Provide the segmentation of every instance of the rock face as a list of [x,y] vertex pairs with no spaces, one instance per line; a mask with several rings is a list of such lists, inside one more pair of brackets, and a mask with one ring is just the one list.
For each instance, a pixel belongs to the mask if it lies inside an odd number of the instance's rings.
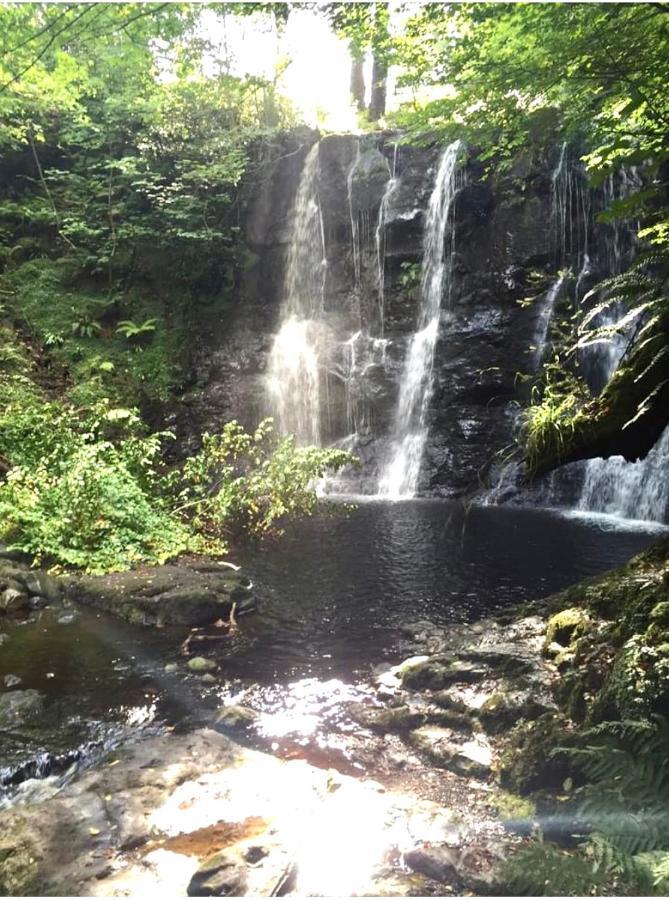
[[[276,896],[289,892],[301,896],[425,896],[426,884],[434,895],[437,881],[465,887],[470,883],[467,848],[462,849],[456,812],[443,809],[444,805],[385,790],[377,784],[315,768],[300,760],[284,761],[242,747],[214,731],[203,729],[184,735],[157,736],[118,750],[48,799],[48,790],[35,802],[0,812],[0,891],[3,895],[182,896]],[[400,861],[403,852],[410,866],[422,875],[408,873]]]
[[204,626],[228,617],[235,603],[237,615],[250,609],[253,605],[248,581],[227,564],[199,559],[188,565],[169,565],[149,567],[101,576],[85,576],[67,579],[66,593],[72,599],[84,605],[119,616],[134,624],[151,625],[181,625]]
[[[442,317],[434,369],[434,386],[428,414],[429,435],[418,492],[460,497],[478,488],[497,451],[511,442],[521,391],[516,373],[532,371],[537,362],[531,350],[543,310],[539,303],[523,308],[518,301],[547,289],[555,275],[555,236],[552,221],[552,175],[561,154],[558,146],[546,156],[529,153],[512,172],[487,174],[473,155],[468,163],[465,184],[455,199],[451,288],[442,303]],[[327,264],[323,303],[328,330],[352,336],[330,355],[325,367],[337,375],[327,381],[327,410],[323,409],[321,429],[325,442],[344,440],[357,427],[356,453],[363,458],[363,476],[356,475],[356,488],[374,492],[384,445],[391,429],[407,345],[416,328],[425,213],[442,147],[396,146],[397,134],[331,135],[320,140],[318,192]],[[262,164],[263,177],[246,188],[243,222],[251,263],[240,284],[238,300],[201,344],[193,359],[193,381],[172,421],[184,452],[197,444],[197,435],[235,417],[249,427],[268,414],[267,368],[272,339],[279,327],[291,208],[306,155],[318,136],[303,134],[285,139],[278,154]]]

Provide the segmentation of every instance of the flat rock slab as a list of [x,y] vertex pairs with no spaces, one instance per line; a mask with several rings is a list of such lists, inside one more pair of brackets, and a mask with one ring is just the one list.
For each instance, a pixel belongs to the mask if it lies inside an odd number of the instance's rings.
[[235,895],[271,896],[277,892],[316,896],[385,895],[400,896],[422,894],[420,874],[408,872],[397,860],[426,843],[455,846],[461,841],[457,815],[438,804],[385,790],[378,784],[315,768],[300,760],[285,761],[240,746],[214,730],[203,729],[184,735],[157,736],[112,752],[95,770],[89,770],[49,799],[15,807],[0,814],[0,895],[172,896]]
[[139,568],[128,572],[119,572],[101,576],[72,577],[66,581],[66,595],[79,603],[116,615],[134,624],[151,625],[186,625],[201,627],[228,617],[234,603],[238,614],[251,608],[253,604],[248,580],[227,564],[214,561],[196,561],[188,565],[169,565]]

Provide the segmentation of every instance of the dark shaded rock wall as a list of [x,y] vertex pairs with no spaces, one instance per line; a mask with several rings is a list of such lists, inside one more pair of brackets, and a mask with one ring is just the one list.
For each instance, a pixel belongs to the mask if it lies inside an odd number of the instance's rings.
[[[451,295],[444,299],[429,415],[430,431],[420,492],[461,497],[482,486],[499,451],[511,444],[521,390],[517,375],[533,368],[531,348],[540,305],[520,306],[519,301],[549,285],[557,269],[551,213],[551,174],[557,163],[559,147],[547,157],[527,152],[516,168],[505,174],[486,172],[474,154],[468,163],[467,182],[455,200],[455,249]],[[379,333],[379,299],[376,230],[380,204],[395,161],[398,184],[388,201],[383,232],[384,262],[384,337],[389,340],[386,365],[365,380],[370,449],[366,463],[369,472],[374,472],[374,440],[390,430],[406,347],[415,327],[419,301],[418,286],[407,282],[407,266],[422,259],[423,222],[442,146],[420,148],[401,146],[395,156],[393,134],[363,136],[331,135],[320,142],[320,194],[327,258],[325,307],[344,333],[361,329]],[[265,375],[272,336],[278,327],[291,207],[306,154],[317,135],[287,136],[269,159],[259,160],[244,190],[244,218],[248,260],[238,301],[206,335],[199,336],[192,381],[174,422],[184,447],[196,446],[198,434],[234,417],[249,427],[268,412]],[[323,431],[332,441],[347,435],[343,386],[337,373],[341,360],[328,360],[328,404]]]

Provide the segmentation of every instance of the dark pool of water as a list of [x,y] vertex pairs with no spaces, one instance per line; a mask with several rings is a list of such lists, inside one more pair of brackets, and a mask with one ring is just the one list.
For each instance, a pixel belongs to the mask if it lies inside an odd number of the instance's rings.
[[402,625],[422,618],[447,627],[449,622],[466,621],[513,604],[548,595],[583,578],[619,564],[644,548],[652,539],[652,534],[607,523],[565,518],[552,511],[489,507],[470,507],[439,501],[413,501],[398,503],[366,502],[347,514],[343,507],[292,526],[281,540],[241,559],[262,602],[260,615],[246,619],[239,646],[228,646],[230,671],[257,679],[281,681],[294,675],[334,675],[345,678],[392,653],[394,640]]
[[[342,505],[290,527],[282,539],[239,557],[245,571],[253,580],[259,611],[243,618],[236,636],[208,644],[205,653],[218,660],[220,680],[235,683],[238,678],[264,687],[276,705],[284,686],[301,679],[317,683],[334,679],[350,683],[365,681],[371,666],[385,659],[397,660],[401,625],[424,618],[441,625],[473,619],[494,610],[556,591],[584,577],[623,562],[650,542],[652,534],[561,517],[551,512],[492,507],[468,509],[441,501],[413,501],[404,503],[367,502],[350,511]],[[61,753],[78,744],[104,740],[150,722],[180,722],[221,701],[220,686],[207,687],[185,669],[179,650],[185,629],[142,629],[84,610],[75,624],[57,624],[58,611],[44,610],[31,623],[1,627],[10,637],[0,649],[0,681],[9,672],[23,679],[20,688],[36,688],[45,695],[45,714],[35,726],[0,736],[0,770],[7,771],[40,750]],[[179,672],[165,675],[165,663],[179,661]]]

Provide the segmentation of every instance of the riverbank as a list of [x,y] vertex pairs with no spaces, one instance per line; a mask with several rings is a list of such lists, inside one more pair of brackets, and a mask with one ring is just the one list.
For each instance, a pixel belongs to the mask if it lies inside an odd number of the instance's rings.
[[[41,779],[17,780],[0,821],[7,893],[46,892],[109,894],[178,885],[182,894],[213,877],[217,885],[262,895],[286,875],[283,893],[367,892],[390,895],[506,892],[503,863],[538,825],[567,811],[573,817],[584,780],[549,753],[602,718],[603,697],[621,697],[619,674],[640,640],[656,654],[658,668],[648,672],[654,696],[634,677],[619,715],[643,699],[648,717],[666,702],[661,671],[669,548],[666,537],[627,564],[538,601],[531,599],[531,581],[508,592],[526,603],[520,608],[500,599],[504,570],[492,556],[495,580],[480,583],[481,610],[458,622],[455,599],[418,603],[433,582],[455,598],[459,580],[472,592],[470,558],[480,578],[486,563],[466,541],[473,535],[493,553],[492,526],[502,535],[515,523],[514,546],[527,536],[525,553],[551,518],[540,514],[485,509],[462,525],[445,505],[416,504],[404,509],[415,529],[417,512],[441,535],[439,556],[422,549],[413,560],[451,560],[428,579],[417,564],[401,570],[414,605],[405,602],[403,581],[366,583],[351,556],[338,558],[337,530],[360,531],[374,541],[370,526],[385,510],[361,510],[345,521],[334,518],[297,525],[278,548],[260,553],[252,571],[259,612],[242,618],[233,634],[212,626],[220,639],[182,650],[186,626],[135,627],[86,607],[39,609],[32,624],[17,627],[1,650],[18,660],[30,634],[32,680],[5,691],[4,698],[31,689],[47,692],[32,721],[12,730],[38,737],[46,713],[54,727],[74,721],[67,695],[86,720],[109,717],[117,690],[123,698],[113,739]],[[321,563],[315,583],[316,546],[327,546],[330,562],[348,566],[357,592],[352,606],[341,593],[341,575]],[[192,818],[166,826],[155,810],[198,807]],[[556,520],[565,547],[574,528],[584,543],[585,525]],[[284,824],[298,797],[303,804],[298,835]],[[454,523],[457,543],[445,545],[437,521]],[[128,811],[146,807],[146,818],[108,806],[117,794]],[[48,617],[77,613],[80,619],[62,627]],[[451,556],[457,545],[466,568],[462,576]],[[225,785],[213,808],[208,784]],[[67,827],[72,837],[72,853],[59,849]],[[402,527],[403,506],[393,507],[395,529]],[[548,838],[573,841],[574,836],[549,831]],[[81,680],[70,685],[72,664],[80,670]],[[373,809],[373,820],[360,820],[360,809]],[[276,793],[283,784],[291,786],[287,800]],[[345,867],[354,881],[338,883]],[[584,702],[574,703],[576,680]],[[364,846],[365,866],[354,854]],[[497,585],[497,605],[487,595]],[[379,573],[387,581],[390,561]],[[302,572],[297,558],[311,561]],[[209,856],[224,853],[214,866]],[[181,796],[187,782],[193,795]]]

